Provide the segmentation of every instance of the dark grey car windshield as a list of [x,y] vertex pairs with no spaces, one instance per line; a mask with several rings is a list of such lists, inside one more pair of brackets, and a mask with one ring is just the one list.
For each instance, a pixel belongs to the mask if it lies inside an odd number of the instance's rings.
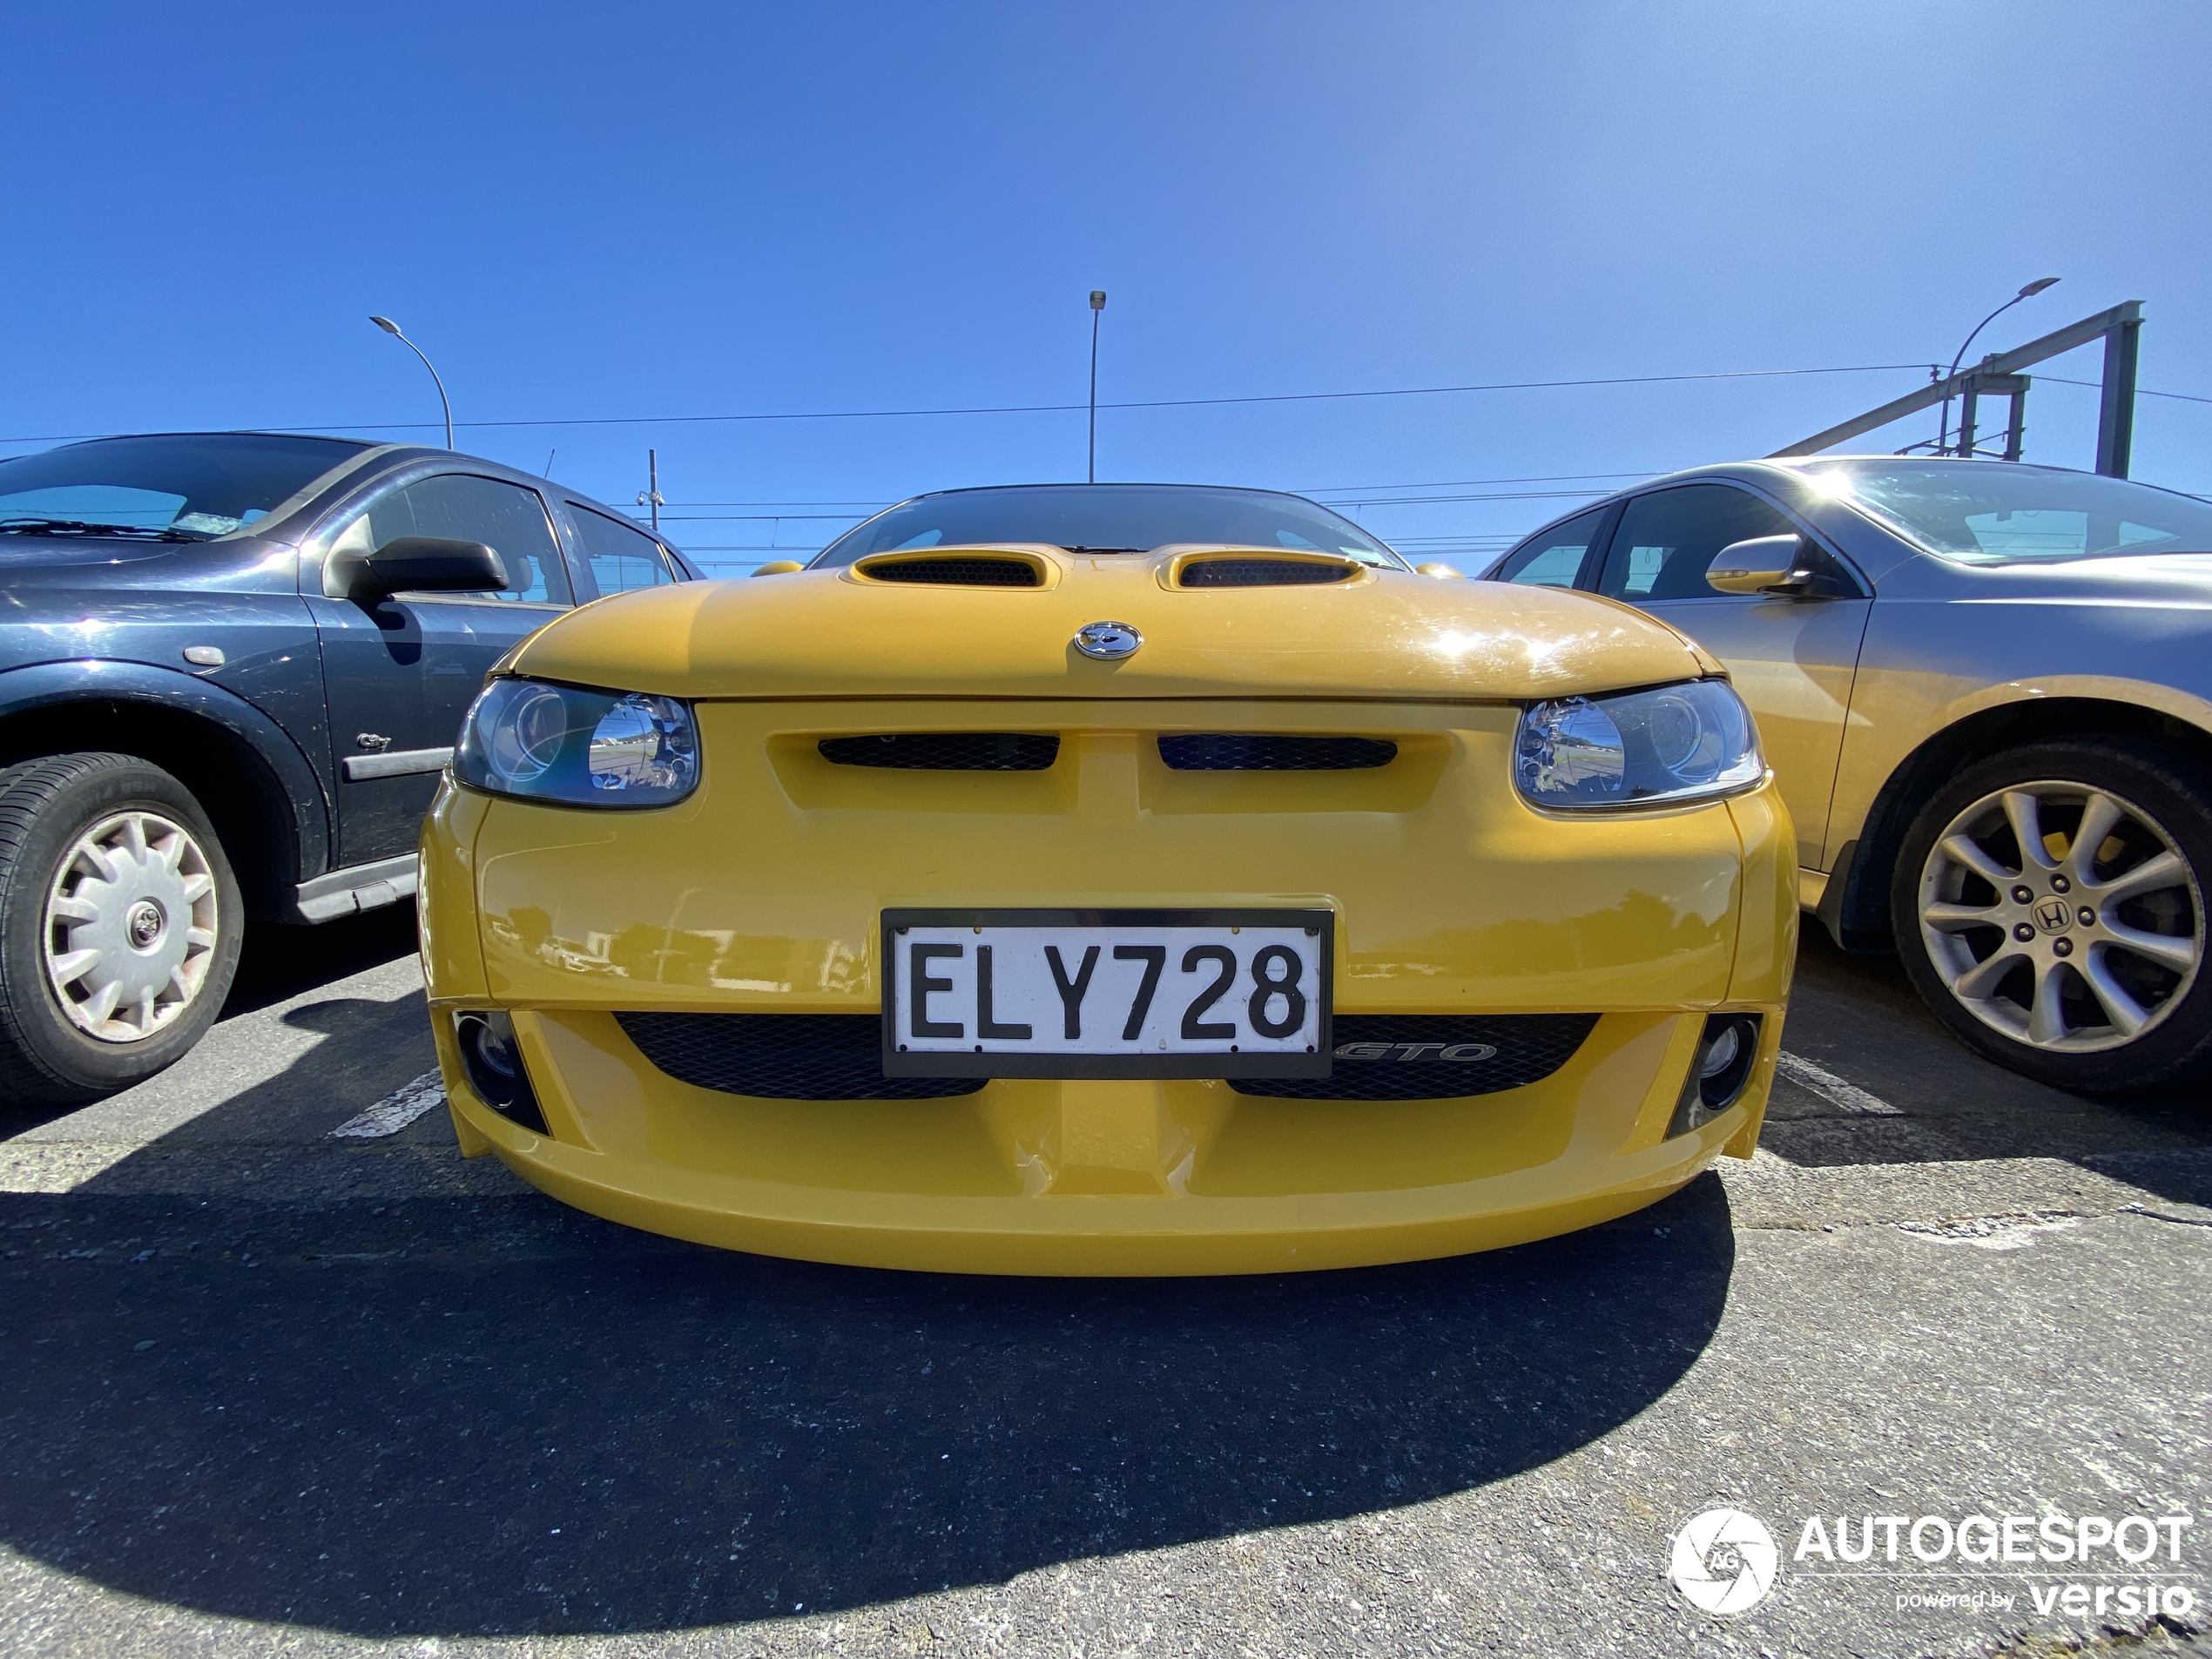
[[948,491],[906,502],[866,522],[832,543],[813,562],[817,567],[845,565],[870,554],[890,550],[1002,543],[1039,543],[1076,550],[1140,553],[1169,543],[1217,543],[1343,553],[1369,563],[1404,569],[1395,553],[1346,520],[1300,497],[1263,491],[1198,486],[1116,485],[1041,485]]
[[1833,471],[1814,469],[1811,479],[1825,492],[1854,502],[1932,552],[1959,562],[1986,563],[2212,551],[2212,505],[2192,497],[2118,478],[2013,463],[1961,461],[1838,465]]
[[143,535],[165,533],[172,538],[208,539],[230,533],[267,514],[308,483],[371,447],[354,441],[278,435],[206,434],[98,439],[0,462],[0,533],[48,535],[116,530]]

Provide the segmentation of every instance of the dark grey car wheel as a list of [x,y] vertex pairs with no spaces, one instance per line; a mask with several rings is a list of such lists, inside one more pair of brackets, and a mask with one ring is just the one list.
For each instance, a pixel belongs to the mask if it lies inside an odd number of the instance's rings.
[[2131,1090],[2197,1075],[2212,1064],[2212,974],[2205,971],[2207,899],[2212,879],[2212,783],[2183,752],[2148,739],[2081,738],[2042,742],[2005,752],[1968,770],[1927,802],[1907,833],[1892,890],[1892,923],[1901,955],[1921,995],[1957,1036],[2000,1063],[2055,1086],[2087,1093]]
[[193,796],[171,774],[138,758],[107,752],[45,757],[0,772],[0,1089],[10,1102],[39,1107],[80,1103],[128,1087],[170,1066],[196,1044],[219,1014],[235,973],[244,920],[239,888],[220,844]]

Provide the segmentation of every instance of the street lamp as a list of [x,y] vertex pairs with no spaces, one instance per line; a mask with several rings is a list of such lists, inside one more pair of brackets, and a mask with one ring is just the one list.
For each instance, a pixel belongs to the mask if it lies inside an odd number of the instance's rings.
[[1087,482],[1095,483],[1097,347],[1100,314],[1105,307],[1107,297],[1105,291],[1091,291],[1089,297],[1093,320],[1090,361],[1089,422],[1089,445],[1087,468]]
[[[1974,340],[1991,321],[2012,307],[2054,286],[2060,279],[2054,276],[2033,280],[2022,287],[2018,293],[1992,312],[1968,335],[1955,355],[1946,378],[1946,381],[1956,376],[1959,365]],[[1950,399],[1947,395],[1943,401],[1936,452],[1939,455],[1947,453]]]
[[446,434],[446,447],[449,451],[455,448],[452,416],[449,401],[434,365],[415,344],[404,334],[398,324],[384,316],[372,315],[369,320],[381,329],[398,339],[419,357],[431,374],[443,408]]

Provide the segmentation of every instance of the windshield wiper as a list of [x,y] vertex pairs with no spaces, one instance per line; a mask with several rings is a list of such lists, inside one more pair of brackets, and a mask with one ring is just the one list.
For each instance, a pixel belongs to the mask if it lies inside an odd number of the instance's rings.
[[119,525],[75,520],[29,516],[17,516],[0,519],[0,534],[66,536],[137,537],[188,543],[206,539],[170,526],[158,527]]
[[1132,547],[1108,547],[1069,545],[1063,550],[1071,553],[1088,554],[1132,554],[1149,550]]

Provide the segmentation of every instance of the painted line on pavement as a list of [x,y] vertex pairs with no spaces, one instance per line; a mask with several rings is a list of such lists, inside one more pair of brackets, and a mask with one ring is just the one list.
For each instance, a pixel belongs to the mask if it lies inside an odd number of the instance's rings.
[[1786,1051],[1777,1054],[1777,1067],[1783,1076],[1818,1095],[1845,1111],[1865,1115],[1902,1115],[1901,1109],[1850,1082],[1813,1062]]
[[331,1138],[383,1138],[400,1132],[433,1109],[446,1103],[440,1073],[434,1070],[415,1078],[330,1132]]

